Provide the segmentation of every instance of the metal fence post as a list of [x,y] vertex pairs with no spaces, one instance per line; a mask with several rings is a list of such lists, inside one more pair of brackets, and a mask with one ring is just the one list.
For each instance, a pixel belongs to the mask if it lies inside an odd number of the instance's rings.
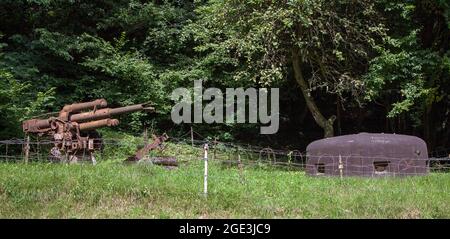
[[204,147],[204,196],[207,197],[208,185],[208,144],[205,144]]
[[243,166],[239,152],[238,153],[238,167],[240,179],[241,184],[244,184],[245,182],[244,174],[243,173]]

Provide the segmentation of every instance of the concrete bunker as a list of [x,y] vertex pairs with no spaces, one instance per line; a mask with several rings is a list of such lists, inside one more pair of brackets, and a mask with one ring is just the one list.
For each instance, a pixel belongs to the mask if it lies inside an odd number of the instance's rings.
[[392,134],[388,134],[358,133],[360,134],[347,135],[323,139],[315,141],[308,145],[307,150],[306,174],[312,176],[349,176],[363,176],[367,177],[388,176],[401,176],[424,175],[429,173],[427,144],[421,139],[414,136]]

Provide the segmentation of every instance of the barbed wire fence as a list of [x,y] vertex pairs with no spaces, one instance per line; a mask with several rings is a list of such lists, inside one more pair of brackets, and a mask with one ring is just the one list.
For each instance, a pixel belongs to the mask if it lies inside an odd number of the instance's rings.
[[[237,164],[239,160],[243,163],[264,164],[275,166],[287,166],[296,167],[300,169],[305,169],[307,164],[307,151],[294,149],[292,150],[274,149],[274,148],[227,142],[222,142],[217,140],[201,139],[195,139],[171,137],[169,142],[178,146],[190,147],[192,152],[186,152],[189,156],[189,160],[198,159],[203,153],[203,145],[208,144],[210,148],[212,160],[223,161],[226,163],[233,163]],[[0,140],[0,160],[19,161],[25,157],[25,151],[29,151],[29,161],[46,161],[49,150],[55,142],[51,140],[35,138],[27,142],[27,139],[12,138],[14,139]],[[143,147],[145,139],[135,138],[132,140],[121,138],[103,138],[98,140],[102,146],[102,150],[98,151],[99,158],[104,158],[103,146],[120,146],[129,147],[131,152],[134,148]],[[427,160],[430,167],[440,168],[450,160],[450,148],[446,149],[440,149],[430,152]],[[321,158],[335,158],[340,156],[346,158],[356,155],[326,155]],[[377,159],[397,159],[399,158],[387,157],[377,157]],[[180,155],[179,151],[183,147],[176,147],[176,155]],[[410,161],[420,160],[422,159],[407,159]],[[366,159],[371,157],[363,156]]]
[[[371,157],[356,155],[326,155],[318,157],[312,157],[303,150],[295,149],[277,149],[251,145],[226,142],[215,140],[171,137],[164,151],[149,154],[149,157],[170,156],[177,158],[182,177],[198,179],[198,181],[209,180],[236,183],[243,185],[256,184],[261,183],[252,178],[247,169],[255,169],[292,171],[299,171],[307,175],[318,176],[365,176],[372,177],[421,175],[428,172],[445,173],[450,172],[450,149],[430,152],[428,159],[385,157]],[[49,162],[49,153],[55,142],[51,140],[39,138],[27,139],[15,139],[0,140],[0,161],[9,162],[25,162],[25,156],[29,162]],[[123,161],[145,143],[146,139],[137,137],[128,138],[101,138],[102,149],[95,153],[96,157],[99,161],[107,161],[112,160]],[[183,167],[188,167],[194,162],[200,169],[196,171],[183,171]],[[216,175],[214,170],[228,170],[233,169],[232,173]],[[200,166],[206,159],[209,164],[209,173]],[[88,155],[88,152],[79,152],[81,159]],[[205,160],[205,144],[208,145],[208,156]],[[198,190],[202,194],[207,194],[203,188]],[[92,163],[89,160],[79,160],[85,163]],[[375,165],[375,160],[380,163]],[[199,138],[202,134],[196,134]]]

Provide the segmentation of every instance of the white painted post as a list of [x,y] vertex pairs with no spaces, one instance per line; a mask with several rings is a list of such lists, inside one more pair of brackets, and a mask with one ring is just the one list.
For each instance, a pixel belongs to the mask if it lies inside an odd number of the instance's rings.
[[244,184],[245,182],[245,180],[243,172],[243,167],[240,155],[238,152],[238,165],[240,180],[241,184]]
[[204,147],[204,196],[207,197],[207,191],[208,185],[207,187],[208,181],[207,183],[208,179],[208,144],[205,144]]
[[343,167],[342,158],[340,154],[339,157],[339,167],[338,165],[340,173],[340,177],[342,180],[343,176],[343,171],[344,165]]

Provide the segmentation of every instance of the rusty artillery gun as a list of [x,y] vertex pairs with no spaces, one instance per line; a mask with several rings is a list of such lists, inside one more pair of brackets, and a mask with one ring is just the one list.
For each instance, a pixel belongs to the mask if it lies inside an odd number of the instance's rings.
[[78,161],[77,155],[88,155],[93,163],[96,163],[93,152],[100,149],[102,144],[101,138],[95,130],[102,127],[115,126],[119,124],[119,120],[111,118],[114,116],[140,111],[152,112],[155,109],[147,104],[139,104],[116,108],[105,108],[108,102],[104,99],[98,99],[91,102],[79,103],[64,106],[57,117],[52,117],[45,119],[35,119],[25,120],[22,124],[24,134],[32,134],[49,137],[53,142],[53,147],[50,151],[49,159],[52,160],[74,162]]

